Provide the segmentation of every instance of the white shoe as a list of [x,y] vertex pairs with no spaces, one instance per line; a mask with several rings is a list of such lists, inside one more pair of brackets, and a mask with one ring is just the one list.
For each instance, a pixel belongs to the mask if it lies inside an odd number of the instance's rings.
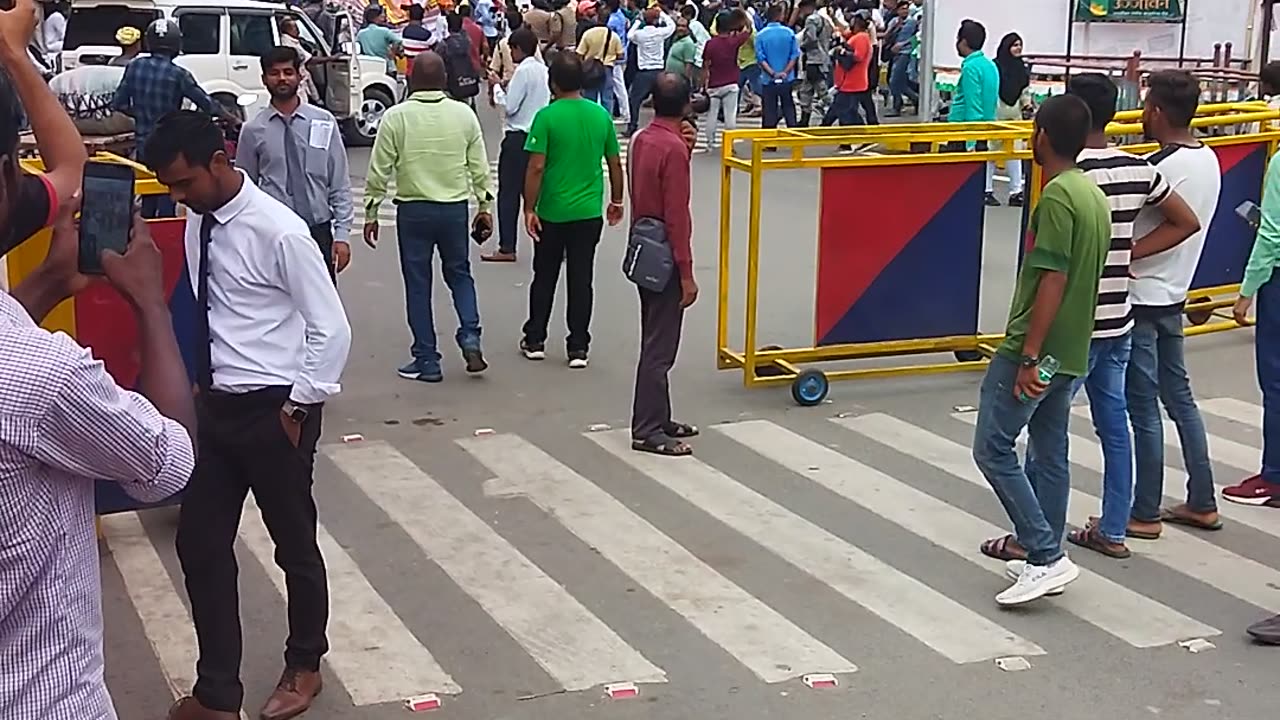
[[588,367],[588,357],[584,354],[577,354],[575,353],[569,358],[568,363],[569,368],[574,369],[584,369]]
[[[1006,562],[1006,569],[1005,573],[1008,578],[1017,582],[1026,564],[1026,560],[1010,560]],[[1046,596],[1057,596],[1063,594],[1066,588],[1059,588],[1045,593]]]
[[1079,568],[1065,555],[1057,561],[1047,566],[1033,565],[1029,563],[1025,564],[1016,582],[1010,587],[996,596],[997,603],[1003,606],[1019,605],[1033,601],[1042,597],[1054,590],[1060,590],[1079,576]]

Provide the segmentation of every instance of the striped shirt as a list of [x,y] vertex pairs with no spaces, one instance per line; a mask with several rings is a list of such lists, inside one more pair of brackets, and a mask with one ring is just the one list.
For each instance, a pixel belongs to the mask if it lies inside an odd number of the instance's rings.
[[1087,148],[1078,155],[1077,166],[1102,189],[1108,201],[1111,213],[1112,239],[1099,285],[1099,295],[1095,316],[1094,339],[1121,337],[1133,328],[1132,311],[1129,294],[1131,252],[1135,237],[1134,222],[1144,207],[1161,205],[1172,192],[1168,183],[1156,167],[1142,158],[1115,148]]

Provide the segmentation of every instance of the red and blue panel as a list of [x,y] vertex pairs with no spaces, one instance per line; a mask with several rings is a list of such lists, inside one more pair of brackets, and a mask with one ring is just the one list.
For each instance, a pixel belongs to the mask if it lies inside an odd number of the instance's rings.
[[[107,370],[121,387],[136,388],[140,366],[138,347],[138,331],[134,315],[126,300],[113,288],[103,282],[90,288],[74,298],[74,315],[77,341],[92,349],[94,356],[103,362]],[[190,378],[194,378],[196,336],[198,331],[196,320],[196,302],[189,279],[183,241],[185,218],[152,221],[148,223],[153,238],[162,254],[164,282],[176,336]],[[116,483],[98,482],[96,489],[97,512],[103,514],[150,507],[128,497]],[[175,496],[154,505],[172,505],[179,497]]]
[[1260,203],[1268,156],[1268,143],[1247,143],[1213,147],[1219,159],[1222,176],[1221,190],[1214,218],[1209,227],[1201,257],[1191,285],[1192,290],[1240,283],[1254,240],[1255,232],[1234,210],[1245,201]]
[[[945,164],[831,168],[822,170],[815,321],[815,345],[849,344],[977,334],[984,214],[985,162]],[[875,213],[855,212],[870,196],[875,199]]]

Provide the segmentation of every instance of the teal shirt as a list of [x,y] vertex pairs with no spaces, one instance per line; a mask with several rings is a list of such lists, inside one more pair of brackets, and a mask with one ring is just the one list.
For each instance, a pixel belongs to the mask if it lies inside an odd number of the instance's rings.
[[966,56],[962,61],[960,77],[953,95],[948,122],[995,122],[1000,78],[998,69],[992,60],[979,51]]
[[1261,204],[1261,220],[1257,235],[1244,274],[1240,289],[1240,295],[1244,297],[1253,297],[1261,286],[1270,280],[1276,265],[1280,263],[1280,158],[1273,156],[1266,172]]
[[360,54],[385,59],[390,70],[395,71],[395,63],[390,51],[392,47],[400,44],[401,40],[399,35],[389,28],[378,25],[370,25],[360,30],[357,34],[356,40],[360,50]]

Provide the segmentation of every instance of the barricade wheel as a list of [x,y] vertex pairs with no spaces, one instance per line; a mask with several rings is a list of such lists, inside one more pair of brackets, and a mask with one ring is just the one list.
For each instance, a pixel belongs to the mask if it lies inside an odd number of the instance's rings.
[[809,369],[801,372],[791,384],[791,393],[794,400],[798,405],[806,407],[816,406],[825,400],[829,391],[829,381],[824,372],[814,369]]
[[974,350],[962,350],[960,351],[955,351],[954,356],[958,362],[977,362],[982,360],[983,356],[981,352]]
[[[757,377],[777,377],[786,374],[782,369],[772,365],[759,367],[757,371]],[[758,352],[776,351],[784,349],[780,346],[775,344],[761,346]]]
[[1211,301],[1207,298],[1194,298],[1187,301],[1188,308],[1186,315],[1189,323],[1194,326],[1202,325],[1208,322],[1212,316],[1212,310],[1195,311],[1190,309],[1191,306],[1208,303]]

